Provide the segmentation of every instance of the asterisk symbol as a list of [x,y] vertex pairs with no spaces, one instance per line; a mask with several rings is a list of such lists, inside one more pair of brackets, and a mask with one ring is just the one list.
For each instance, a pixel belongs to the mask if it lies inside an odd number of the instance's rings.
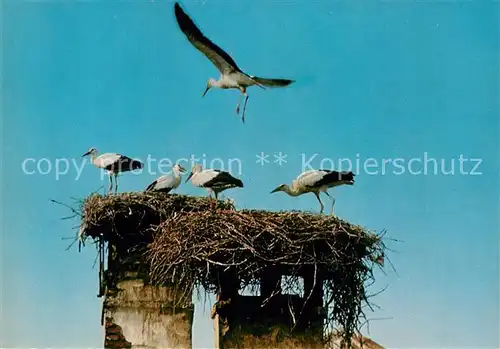
[[266,163],[268,163],[270,162],[267,158],[270,156],[268,155],[263,152],[260,152],[262,153],[256,155],[257,159],[256,163],[260,163],[261,167],[262,166]]
[[281,166],[285,163],[287,163],[286,159],[287,155],[282,153],[283,152],[279,152],[276,156],[276,154],[274,155],[275,159],[275,161],[274,162],[279,164],[279,166]]

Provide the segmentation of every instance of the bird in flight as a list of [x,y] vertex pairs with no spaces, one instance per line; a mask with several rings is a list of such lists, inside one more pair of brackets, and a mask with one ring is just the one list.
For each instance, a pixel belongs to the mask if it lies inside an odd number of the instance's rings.
[[239,68],[231,56],[205,36],[192,20],[181,7],[177,1],[174,5],[174,11],[177,22],[181,30],[194,47],[200,51],[214,64],[221,74],[219,80],[212,78],[209,79],[202,97],[204,97],[211,87],[215,87],[223,89],[237,89],[241,91],[236,108],[236,113],[239,114],[241,101],[243,96],[245,97],[242,113],[242,122],[245,123],[245,112],[248,99],[247,88],[255,85],[264,89],[267,87],[284,87],[290,85],[295,80],[276,78],[264,78],[248,75]]

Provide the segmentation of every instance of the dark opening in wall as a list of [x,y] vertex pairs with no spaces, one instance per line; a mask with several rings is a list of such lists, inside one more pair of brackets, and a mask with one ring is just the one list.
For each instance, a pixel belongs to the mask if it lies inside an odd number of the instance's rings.
[[246,286],[241,288],[238,293],[242,296],[261,296],[261,291],[260,284],[251,284],[250,285],[246,285]]
[[299,277],[295,276],[294,277],[287,275],[283,275],[281,279],[281,284],[282,294],[293,295],[298,295],[299,297],[303,297],[304,295],[304,281],[303,277]]

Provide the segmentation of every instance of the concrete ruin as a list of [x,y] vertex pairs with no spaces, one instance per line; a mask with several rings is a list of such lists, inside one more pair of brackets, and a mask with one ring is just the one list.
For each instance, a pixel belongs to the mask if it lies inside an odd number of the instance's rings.
[[192,324],[194,312],[193,304],[187,304],[183,307],[174,306],[175,295],[170,287],[148,285],[134,273],[130,273],[127,279],[117,282],[115,289],[106,292],[103,307],[103,317],[105,329],[105,336],[104,347],[112,349],[127,348],[172,348],[179,349],[192,347]]
[[314,288],[313,273],[304,273],[304,295],[310,295],[308,301],[299,295],[283,294],[281,287],[282,275],[279,268],[274,267],[268,269],[260,280],[259,295],[255,296],[241,295],[238,288],[239,283],[236,277],[230,274],[221,275],[221,284],[217,296],[217,300],[212,309],[212,318],[215,324],[216,337],[215,348],[304,348],[324,348],[323,327],[326,313],[323,307],[322,290],[320,281]]

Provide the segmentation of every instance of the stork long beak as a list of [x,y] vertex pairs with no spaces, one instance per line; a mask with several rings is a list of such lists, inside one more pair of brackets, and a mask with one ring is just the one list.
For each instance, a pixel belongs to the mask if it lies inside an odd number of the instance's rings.
[[84,157],[90,154],[90,151],[86,152],[86,153],[81,156]]
[[209,84],[208,84],[203,94],[202,93],[202,97],[204,97],[211,87]]
[[187,172],[185,168],[180,165],[179,164],[179,169],[181,173],[186,173]]
[[187,178],[185,182],[186,184],[192,176],[193,174],[193,172],[191,172]]
[[280,191],[281,187],[282,186],[280,186],[276,188],[270,192],[270,194]]

